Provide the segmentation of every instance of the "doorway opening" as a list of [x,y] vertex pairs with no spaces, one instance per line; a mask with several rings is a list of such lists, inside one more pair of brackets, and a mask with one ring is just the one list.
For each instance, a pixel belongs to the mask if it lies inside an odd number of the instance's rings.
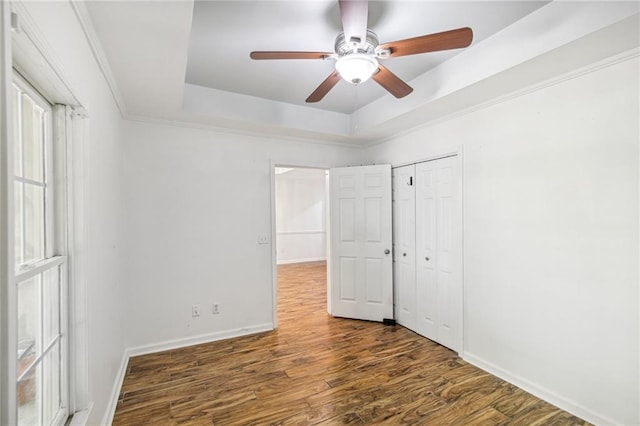
[[316,312],[321,305],[327,307],[327,270],[328,248],[328,230],[329,170],[322,168],[275,165],[272,185],[274,209],[273,233],[274,278],[275,285],[274,298],[274,328],[278,326],[278,320],[286,322],[292,310],[308,309]]

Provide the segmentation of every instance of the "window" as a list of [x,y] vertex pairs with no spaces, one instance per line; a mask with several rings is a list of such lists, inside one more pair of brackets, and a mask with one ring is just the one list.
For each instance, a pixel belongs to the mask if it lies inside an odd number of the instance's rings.
[[68,393],[66,313],[67,299],[66,271],[67,263],[64,233],[61,229],[63,206],[64,182],[60,180],[64,175],[59,169],[52,128],[52,106],[23,79],[16,75],[13,86],[14,134],[14,224],[15,283],[17,288],[17,341],[16,386],[17,418],[19,425],[63,425],[68,415]]

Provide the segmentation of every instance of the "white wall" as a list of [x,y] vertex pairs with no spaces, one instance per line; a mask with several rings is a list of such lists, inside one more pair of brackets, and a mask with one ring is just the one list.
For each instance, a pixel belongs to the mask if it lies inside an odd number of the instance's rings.
[[[272,253],[270,244],[258,245],[258,235],[271,235],[271,164],[314,164],[320,167],[355,164],[362,151],[357,150],[204,130],[127,121],[124,170],[125,189],[126,279],[128,284],[126,305],[127,331],[127,346],[143,352],[223,335],[272,326]],[[195,303],[201,306],[202,316],[192,319],[191,308]],[[211,306],[214,302],[220,304],[220,315],[211,315]]]
[[637,57],[444,122],[419,129],[368,150],[369,161],[402,164],[461,149],[463,156],[464,204],[464,357],[591,420],[621,424],[639,424],[639,415],[638,218],[639,65]]
[[75,160],[84,163],[85,195],[86,247],[76,255],[86,260],[86,318],[76,318],[79,322],[73,326],[88,329],[89,397],[95,404],[88,424],[96,424],[100,422],[106,409],[124,352],[122,301],[126,299],[121,271],[121,207],[122,121],[111,94],[97,65],[69,2],[25,2],[24,6],[41,33],[44,41],[51,49],[56,63],[62,70],[74,93],[88,110],[89,118],[86,127],[84,157]]
[[275,182],[277,263],[280,264],[322,260],[326,260],[326,231],[325,227],[326,193],[326,170],[295,168],[285,173],[275,175]]

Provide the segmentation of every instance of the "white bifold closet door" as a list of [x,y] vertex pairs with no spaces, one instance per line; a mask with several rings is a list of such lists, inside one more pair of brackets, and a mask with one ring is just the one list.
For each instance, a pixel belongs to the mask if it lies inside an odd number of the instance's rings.
[[461,229],[462,225],[461,192],[457,156],[453,156],[394,169],[393,187],[395,232],[394,236],[395,258],[394,268],[396,289],[396,318],[400,324],[428,338],[457,351],[462,349],[462,279]]
[[393,211],[394,217],[393,221],[394,227],[393,233],[394,241],[394,284],[395,318],[398,323],[412,330],[416,330],[416,303],[415,236],[415,166],[411,165],[393,169]]

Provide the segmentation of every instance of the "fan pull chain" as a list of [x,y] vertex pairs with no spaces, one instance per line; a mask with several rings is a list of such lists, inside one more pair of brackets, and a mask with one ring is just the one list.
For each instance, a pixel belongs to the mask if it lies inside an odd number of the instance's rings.
[[358,111],[359,99],[359,85],[355,83],[355,102],[353,115],[354,117],[354,131],[352,132],[356,133],[359,129],[359,115]]

